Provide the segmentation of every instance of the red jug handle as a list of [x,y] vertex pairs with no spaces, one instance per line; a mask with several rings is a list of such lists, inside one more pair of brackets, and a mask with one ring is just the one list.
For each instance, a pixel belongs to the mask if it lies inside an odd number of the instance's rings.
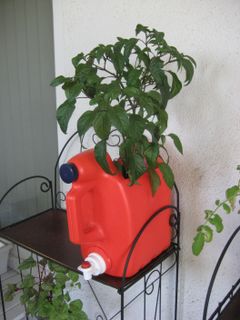
[[104,238],[104,234],[102,229],[96,221],[95,211],[93,206],[94,202],[93,196],[94,188],[93,186],[73,186],[71,190],[68,192],[66,201],[67,203],[67,214],[68,224],[70,239],[73,243],[80,244],[87,242],[90,243]]

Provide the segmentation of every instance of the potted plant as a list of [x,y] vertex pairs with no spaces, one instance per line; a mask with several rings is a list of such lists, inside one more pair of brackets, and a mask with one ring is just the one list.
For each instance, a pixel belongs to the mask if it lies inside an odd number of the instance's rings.
[[21,292],[20,301],[25,306],[27,314],[37,318],[37,319],[56,320],[87,320],[87,316],[82,309],[82,303],[80,299],[75,300],[71,300],[68,290],[75,287],[80,288],[79,275],[49,260],[41,259],[38,264],[38,273],[37,277],[32,270],[36,267],[36,262],[31,256],[20,264],[18,268],[24,274],[22,282],[19,284],[8,284],[5,296],[5,301],[11,301],[17,293]]
[[[117,130],[122,138],[118,148],[120,161],[115,161],[116,168],[130,179],[130,184],[136,184],[140,176],[147,172],[149,177],[153,195],[160,184],[160,179],[155,170],[159,168],[168,186],[172,188],[174,181],[174,177],[170,167],[168,154],[165,143],[168,138],[172,139],[179,152],[183,152],[182,145],[177,135],[173,133],[166,134],[168,123],[167,103],[179,93],[183,85],[187,85],[191,82],[196,64],[193,58],[178,51],[174,46],[170,46],[165,40],[164,33],[139,24],[136,27],[136,37],[127,39],[118,37],[116,43],[107,45],[100,44],[88,53],[80,53],[71,60],[75,71],[72,76],[59,76],[52,81],[51,86],[57,86],[61,84],[67,99],[57,108],[57,119],[62,131],[66,134],[69,121],[77,105],[88,102],[90,109],[82,114],[77,122],[77,128],[81,142],[88,129],[93,128],[99,139],[94,148],[96,160],[107,173],[114,174],[109,168],[106,158],[108,145],[107,141],[113,130]],[[160,164],[158,158],[163,153],[167,153],[167,159]],[[185,74],[184,80],[180,80],[179,76],[183,70]]]
[[[211,242],[213,238],[213,226],[218,233],[223,231],[224,227],[222,218],[220,215],[220,210],[228,214],[229,214],[235,210],[237,199],[239,202],[240,196],[240,178],[236,184],[228,188],[225,192],[225,199],[221,200],[217,199],[215,202],[215,209],[209,209],[205,210],[205,222],[197,228],[197,231],[193,241],[192,247],[192,251],[194,255],[198,256],[203,249],[205,244]],[[240,171],[240,164],[237,168],[238,171]],[[237,211],[240,213],[240,210]]]

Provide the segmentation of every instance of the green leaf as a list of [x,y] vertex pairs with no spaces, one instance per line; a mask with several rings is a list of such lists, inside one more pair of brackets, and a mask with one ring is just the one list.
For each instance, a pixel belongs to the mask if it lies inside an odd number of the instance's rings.
[[184,55],[184,57],[189,59],[195,67],[197,66],[196,62],[192,57],[188,55]]
[[8,302],[13,300],[14,296],[14,293],[15,295],[17,289],[17,285],[16,284],[12,284],[11,283],[7,284],[7,290],[4,295],[5,301]]
[[75,272],[71,271],[70,272],[69,270],[68,275],[71,280],[71,281],[75,282],[78,281],[79,277],[79,274]]
[[30,274],[29,274],[25,276],[22,282],[21,287],[24,288],[32,288],[34,285],[34,277]]
[[67,271],[68,270],[64,267],[56,263],[48,261],[48,265],[51,271],[63,273],[66,273]]
[[123,141],[119,147],[119,153],[121,161],[123,161],[123,167],[125,164],[126,170],[127,168],[127,164],[129,163],[129,159],[132,153],[133,142],[129,139],[127,137],[127,139]]
[[179,138],[176,134],[170,133],[172,134],[167,135],[173,140],[175,147],[176,145],[177,150],[182,154],[183,154],[183,149],[182,144]]
[[174,176],[172,171],[169,165],[168,164],[163,162],[163,163],[158,164],[158,166],[163,175],[163,177],[166,183],[170,189],[172,189],[174,184]]
[[64,295],[64,297],[65,301],[70,302],[71,300],[71,296],[70,298],[69,292],[66,292]]
[[89,319],[85,312],[83,311],[82,310],[79,314],[79,318],[75,319],[78,320],[88,320]]
[[4,298],[6,302],[9,302],[13,300],[14,298],[14,294],[7,291],[4,295]]
[[158,91],[152,90],[148,92],[148,95],[154,100],[160,104],[161,104],[162,101],[161,96]]
[[204,246],[205,240],[204,234],[202,232],[198,232],[193,241],[192,247],[192,251],[194,255],[198,256],[201,252]]
[[127,114],[123,108],[119,106],[115,106],[115,107],[110,108],[109,113],[108,113],[111,123],[115,128],[119,130],[120,133],[125,134],[126,134],[129,123],[129,120]]
[[218,206],[219,206],[221,202],[218,198],[215,202],[215,205]]
[[135,38],[131,38],[127,40],[124,47],[124,56],[125,60],[128,59],[133,49],[138,41],[139,40]]
[[148,174],[150,179],[152,194],[153,195],[155,194],[157,190],[160,185],[160,179],[158,175],[155,170],[156,169],[148,168]]
[[140,90],[137,88],[129,86],[130,87],[127,87],[123,89],[123,93],[126,94],[127,97],[138,97],[140,93]]
[[129,117],[129,125],[127,135],[133,139],[136,140],[138,140],[140,136],[141,137],[144,131],[146,122],[141,116],[132,114]]
[[150,66],[150,71],[154,79],[157,83],[162,83],[163,79],[162,78],[163,69],[162,71],[163,65],[164,65],[162,60],[158,57],[154,57],[151,59]]
[[112,100],[117,99],[121,93],[121,89],[119,83],[119,81],[113,81],[109,84],[106,84],[102,85],[102,90],[103,88],[105,93],[104,96],[105,100],[107,101],[111,99]]
[[207,220],[213,213],[213,211],[211,210],[206,210],[204,211],[205,213],[205,219]]
[[48,291],[53,290],[54,286],[54,284],[52,283],[47,282],[43,282],[41,286],[42,289]]
[[7,291],[11,293],[15,293],[17,288],[17,284],[12,283],[8,283],[7,286]]
[[167,71],[172,75],[172,83],[170,92],[169,99],[171,99],[177,95],[181,90],[182,88],[182,84],[181,82],[175,73],[171,71]]
[[74,312],[75,312],[79,313],[82,309],[83,304],[82,304],[81,300],[78,299],[78,300],[71,301],[69,305],[71,311]]
[[106,110],[102,110],[104,111],[98,109],[98,110],[95,115],[93,123],[93,126],[96,133],[100,139],[107,139],[110,133],[111,127],[111,125],[108,114]]
[[78,120],[77,127],[79,136],[81,137],[86,133],[89,128],[93,126],[93,122],[96,114],[95,111],[87,111],[83,113]]
[[119,47],[119,43],[114,44],[113,53],[110,54],[110,57],[114,66],[115,69],[118,74],[121,74],[124,68],[125,63],[125,59],[122,53],[121,52],[121,48],[123,44],[122,42]]
[[[129,89],[132,90],[137,89],[135,88],[133,87],[139,87],[140,81],[139,79],[142,71],[137,69],[132,69],[127,72],[126,71],[127,84],[128,88],[133,88],[135,89]],[[135,90],[136,94],[137,97],[139,93],[140,92]]]
[[155,114],[158,107],[157,103],[146,93],[142,92],[141,93],[137,99],[135,100],[137,100],[140,107],[139,113],[138,114],[142,117],[144,117],[144,111],[148,112],[146,118],[148,118]]
[[156,166],[156,161],[159,154],[159,147],[157,143],[149,143],[148,147],[147,148],[144,152],[144,154],[146,158],[148,164],[153,168],[157,167]]
[[55,276],[56,282],[62,286],[65,286],[65,283],[67,280],[68,279],[65,273],[61,272],[57,272]]
[[49,84],[54,87],[55,87],[65,82],[68,78],[65,78],[65,77],[61,75],[57,77]]
[[104,55],[105,51],[105,46],[101,44],[100,45],[93,49],[89,54],[89,56],[96,59],[99,64],[101,60],[101,59]]
[[154,80],[155,80],[156,83],[158,88],[159,88],[162,96],[162,102],[164,107],[166,107],[169,97],[170,92],[170,88],[168,82],[167,77],[162,69],[163,67],[163,61],[159,59],[161,58],[155,57],[154,56],[151,60],[149,68]]
[[105,172],[112,174],[112,173],[109,167],[107,160],[106,142],[106,140],[103,140],[99,142],[95,145],[94,151],[96,160]]
[[194,73],[194,69],[192,64],[189,60],[185,59],[182,59],[181,63],[183,67],[185,70],[186,76],[185,81],[185,85],[188,85],[191,81]]
[[70,81],[72,82],[67,82],[63,87],[63,88],[65,91],[66,98],[69,100],[72,100],[79,96],[83,88],[83,84],[81,82],[77,81]]
[[30,257],[26,259],[20,264],[19,263],[18,269],[22,271],[25,270],[30,269],[36,266],[36,262],[31,255]]
[[139,177],[140,178],[146,171],[146,166],[144,161],[144,157],[140,154],[138,153],[134,153],[129,155],[128,172],[129,177],[131,181],[131,184],[135,184]]
[[143,62],[148,69],[150,63],[150,59],[148,55],[139,47],[136,45],[135,47],[136,53],[140,63]]
[[57,112],[57,120],[62,131],[66,134],[69,121],[72,115],[75,108],[75,100],[72,101],[66,100],[63,104],[58,107]]
[[226,190],[226,197],[230,204],[232,209],[236,208],[235,207],[236,198],[238,195],[240,191],[240,190],[239,186],[235,185],[231,187]]
[[157,113],[158,122],[156,123],[159,129],[159,130],[158,134],[161,135],[166,129],[168,125],[168,114],[165,110],[159,109]]
[[229,206],[225,203],[223,203],[222,207],[223,205],[223,208],[227,214],[231,213],[231,211],[232,211],[230,206]]
[[79,54],[72,58],[72,63],[75,68],[77,67],[80,61],[84,58],[84,54],[83,53],[79,53]]
[[208,226],[207,225],[204,225],[201,227],[201,231],[204,235],[205,242],[211,242],[213,237],[213,233],[212,229]]
[[224,228],[223,226],[222,219],[218,214],[214,214],[214,216],[212,216],[209,220],[210,223],[215,226],[216,230],[218,233],[222,232],[223,228]]
[[148,27],[144,26],[140,24],[137,24],[136,29],[135,27],[135,32],[137,36],[140,32],[144,32],[145,33],[149,31]]

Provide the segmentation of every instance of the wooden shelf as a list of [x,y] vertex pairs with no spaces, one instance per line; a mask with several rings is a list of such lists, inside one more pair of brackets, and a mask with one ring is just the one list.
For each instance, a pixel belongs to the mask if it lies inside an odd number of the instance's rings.
[[[54,261],[59,264],[67,268],[78,272],[77,267],[81,264],[82,260],[80,246],[74,244],[70,242],[68,232],[67,219],[65,210],[59,209],[50,209],[48,210],[22,221],[4,228],[0,230],[0,237],[2,237],[41,256]],[[177,249],[173,243],[169,248],[151,262],[134,276],[126,279],[123,287],[122,279],[120,278],[109,276],[105,274],[95,277],[94,280],[117,289],[120,291],[121,287],[125,291],[140,279],[145,274],[150,271],[160,263],[173,254]]]

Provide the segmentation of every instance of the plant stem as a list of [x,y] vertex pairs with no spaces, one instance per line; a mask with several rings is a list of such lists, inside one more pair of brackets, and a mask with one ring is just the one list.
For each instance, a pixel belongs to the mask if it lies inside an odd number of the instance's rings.
[[240,196],[240,193],[238,193],[237,196],[230,197],[229,199],[225,199],[224,201],[220,202],[218,206],[215,209],[207,218],[204,224],[202,225],[204,226],[208,224],[209,222],[210,224],[210,220],[216,213],[224,204],[228,204],[226,203],[230,201],[228,200],[231,200],[239,196]]
[[174,60],[170,60],[166,62],[163,66],[164,67],[168,64],[173,63],[179,61],[176,59],[172,59]]
[[101,67],[95,64],[93,64],[97,69],[105,72],[111,75],[115,78],[117,79],[117,75],[111,72],[104,67]]

